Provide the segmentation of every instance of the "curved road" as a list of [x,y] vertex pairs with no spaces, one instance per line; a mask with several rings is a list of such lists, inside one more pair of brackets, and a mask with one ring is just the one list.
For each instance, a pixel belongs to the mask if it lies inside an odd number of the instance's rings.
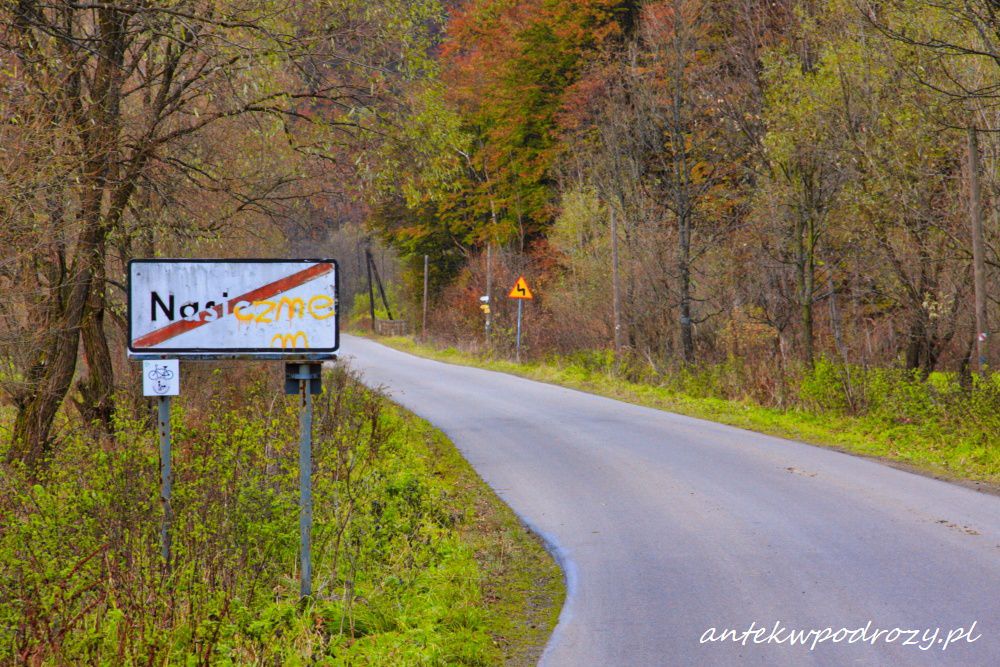
[[[486,481],[554,549],[567,576],[568,598],[541,664],[555,666],[728,665],[1000,665],[1000,498],[832,451],[496,373],[417,358],[356,337],[344,336],[341,353],[372,386],[382,386],[397,402],[444,430]],[[847,630],[815,646],[789,645],[788,630]],[[767,628],[739,642],[701,642],[709,628],[745,630]],[[947,632],[976,623],[971,643],[965,636],[945,649]]]

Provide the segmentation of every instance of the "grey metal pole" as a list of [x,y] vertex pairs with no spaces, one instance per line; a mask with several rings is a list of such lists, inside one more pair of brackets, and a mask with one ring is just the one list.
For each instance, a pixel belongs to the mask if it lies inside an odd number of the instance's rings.
[[161,503],[163,507],[163,520],[161,530],[161,554],[165,567],[169,570],[170,565],[171,547],[170,527],[172,518],[171,495],[172,478],[170,416],[171,396],[159,396],[158,401],[158,426],[160,453],[161,490]]
[[372,264],[373,260],[369,249],[366,248],[365,253],[370,303],[370,312],[372,333],[376,332],[375,304],[374,297],[374,286],[372,276]]
[[301,364],[300,369],[299,389],[300,403],[300,442],[299,465],[300,519],[300,595],[306,597],[312,594],[311,540],[312,518],[311,468],[312,422],[312,397],[309,378],[310,370],[309,364]]
[[517,327],[516,350],[516,359],[517,363],[520,363],[521,337],[522,323],[523,299],[518,299]]

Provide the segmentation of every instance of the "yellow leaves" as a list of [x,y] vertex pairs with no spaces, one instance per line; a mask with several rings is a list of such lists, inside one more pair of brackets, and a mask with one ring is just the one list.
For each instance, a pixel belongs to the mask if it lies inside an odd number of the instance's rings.
[[704,161],[697,161],[690,171],[690,177],[693,184],[697,185],[703,183],[711,175],[715,168],[713,165]]
[[594,249],[595,245],[606,245],[605,222],[607,218],[607,211],[594,190],[585,186],[569,191],[563,194],[559,214],[548,236],[550,242],[562,252],[571,257],[586,254]]

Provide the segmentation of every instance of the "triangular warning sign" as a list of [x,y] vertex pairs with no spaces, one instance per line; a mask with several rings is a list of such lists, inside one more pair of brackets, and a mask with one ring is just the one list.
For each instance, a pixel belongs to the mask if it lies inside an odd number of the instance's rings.
[[515,285],[510,292],[508,296],[515,299],[533,299],[533,295],[523,276],[520,276]]

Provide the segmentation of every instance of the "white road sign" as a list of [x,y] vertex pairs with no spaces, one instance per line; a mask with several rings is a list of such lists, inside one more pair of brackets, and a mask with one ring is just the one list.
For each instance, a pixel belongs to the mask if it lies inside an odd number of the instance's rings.
[[143,392],[145,396],[174,396],[179,395],[180,382],[179,361],[174,359],[143,360]]
[[175,357],[229,356],[298,358],[331,356],[339,346],[337,267],[335,260],[133,260],[129,265],[129,355],[146,357],[161,355]]

